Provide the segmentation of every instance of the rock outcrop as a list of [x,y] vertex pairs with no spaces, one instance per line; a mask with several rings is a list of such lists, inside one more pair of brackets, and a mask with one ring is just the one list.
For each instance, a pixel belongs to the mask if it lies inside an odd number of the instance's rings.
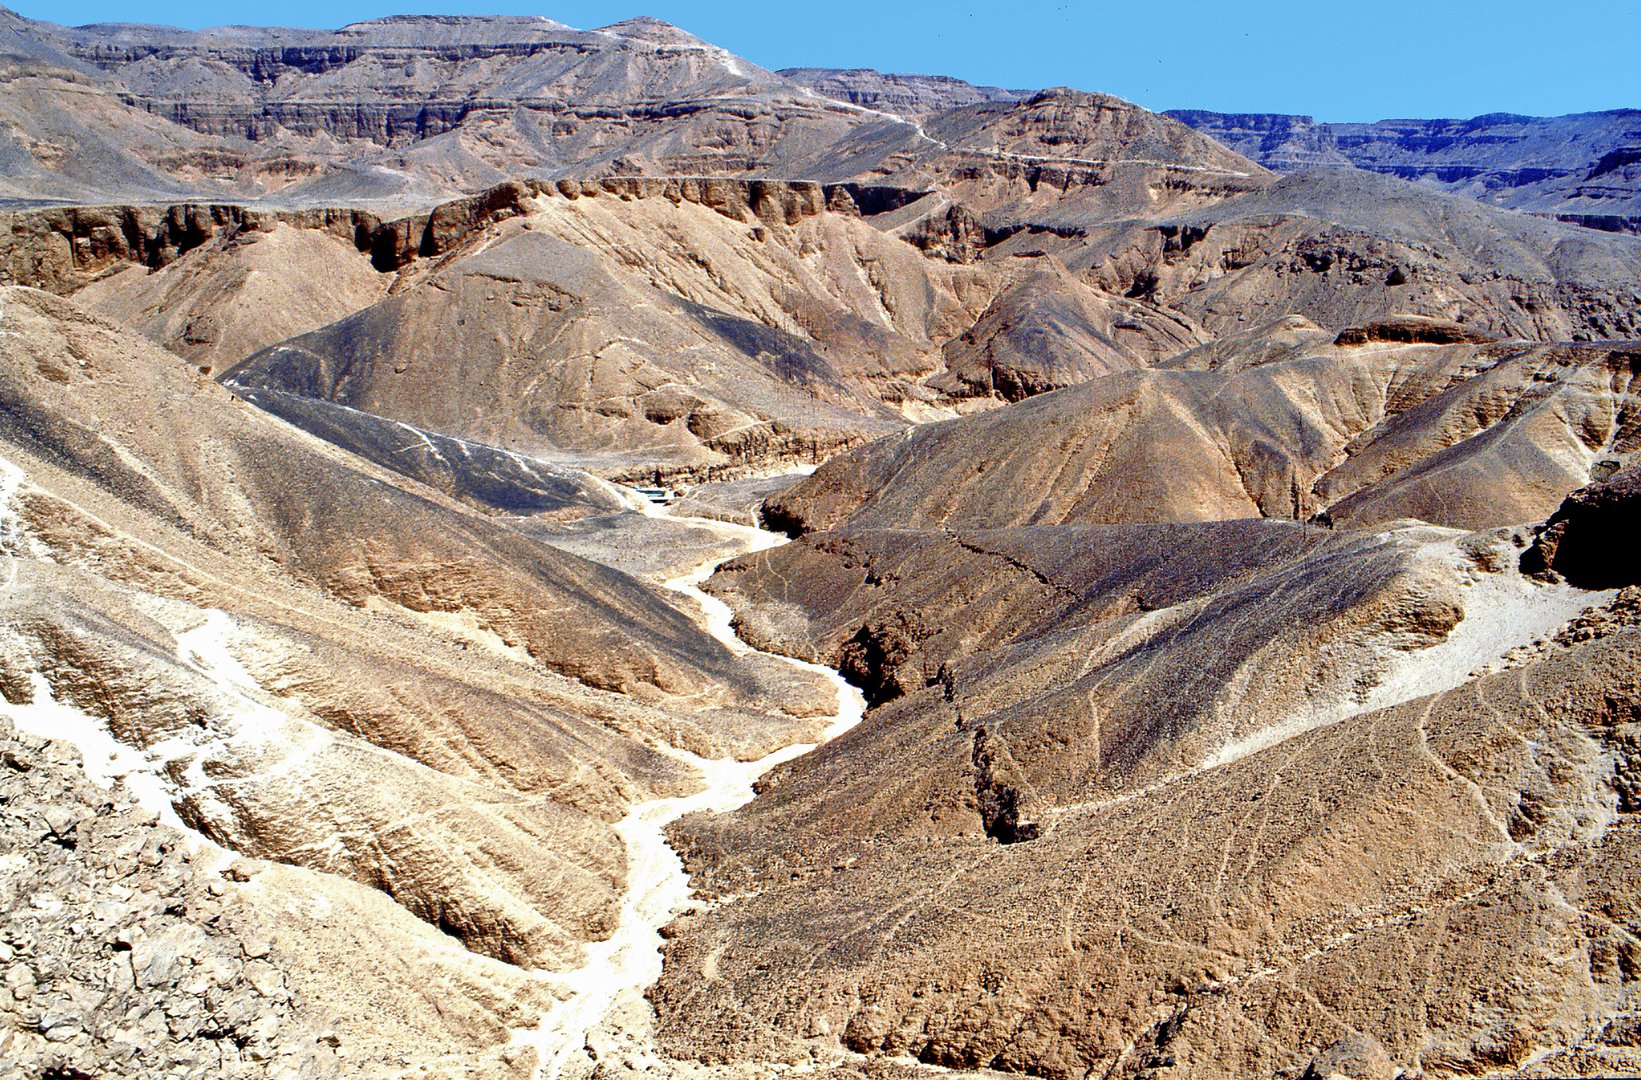
[[784,78],[841,101],[898,116],[922,118],[950,109],[997,101],[1015,101],[1032,96],[1029,91],[1009,90],[992,86],[977,86],[949,76],[878,72],[870,69],[786,68],[776,72]]
[[1617,461],[1609,462],[1605,477],[1570,494],[1521,558],[1525,572],[1540,574],[1553,573],[1583,587],[1599,589],[1641,584],[1641,565],[1636,558],[1633,541],[1641,524],[1641,468],[1633,464],[1619,469]]
[[538,980],[485,965],[375,892],[342,880],[240,857],[164,823],[120,784],[109,790],[86,781],[86,760],[67,744],[24,734],[0,717],[0,1047],[9,1071],[19,1076],[331,1077],[411,1067],[443,1077],[528,1076],[531,1055],[505,1046],[508,1028],[549,1004],[551,994]]
[[68,747],[19,734],[0,721],[0,967],[0,1053],[17,1076],[185,1076],[340,1075],[339,1039],[327,1017],[308,1006],[271,950],[271,931],[237,893],[241,886],[210,868],[210,852],[190,849],[190,838],[158,823],[153,815],[87,783]]

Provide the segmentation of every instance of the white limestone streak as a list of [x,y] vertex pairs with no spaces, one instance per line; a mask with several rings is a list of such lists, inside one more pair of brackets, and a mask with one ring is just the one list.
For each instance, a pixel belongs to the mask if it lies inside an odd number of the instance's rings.
[[1304,712],[1226,744],[1198,766],[1196,772],[1229,764],[1316,728],[1456,688],[1468,680],[1473,672],[1499,661],[1518,648],[1546,638],[1569,621],[1610,600],[1616,591],[1590,592],[1567,585],[1531,581],[1512,568],[1492,573],[1475,570],[1453,539],[1430,546],[1418,555],[1458,577],[1465,615],[1442,642],[1411,652],[1390,649],[1376,685],[1363,699],[1333,702]]
[[18,573],[17,559],[22,552],[25,540],[21,519],[14,505],[15,498],[26,479],[26,475],[22,469],[7,459],[0,457],[0,555],[6,559],[5,588],[16,584]]
[[165,785],[147,754],[115,740],[104,723],[69,704],[56,700],[50,683],[43,674],[36,672],[31,675],[33,695],[31,702],[17,706],[0,697],[0,713],[20,731],[38,737],[72,744],[80,753],[84,772],[91,782],[110,791],[121,780],[137,804],[158,816],[160,820],[187,835],[194,835],[177,816]]
[[[0,713],[23,733],[71,744],[80,752],[84,772],[92,783],[109,790],[122,780],[134,800],[170,826],[192,835],[178,818],[155,763],[141,751],[115,740],[106,723],[55,697],[51,683],[41,671],[30,673],[31,700],[16,705],[0,697]],[[14,502],[27,478],[24,469],[0,456],[0,555],[5,561],[3,590],[17,587],[20,558],[41,558],[45,553],[29,541]]]

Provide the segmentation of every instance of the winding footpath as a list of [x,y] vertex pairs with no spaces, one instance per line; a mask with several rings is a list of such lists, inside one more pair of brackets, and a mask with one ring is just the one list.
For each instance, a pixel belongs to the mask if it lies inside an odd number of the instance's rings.
[[[691,812],[727,812],[752,801],[755,781],[776,766],[806,754],[857,725],[865,715],[865,698],[833,669],[775,654],[764,654],[828,679],[838,690],[838,711],[818,743],[792,743],[758,760],[708,759],[662,743],[655,748],[698,770],[704,787],[690,796],[651,800],[636,804],[615,827],[627,849],[627,891],[622,901],[617,928],[609,939],[585,946],[586,962],[577,970],[547,978],[568,995],[544,1015],[538,1027],[515,1033],[514,1043],[531,1047],[537,1052],[536,1080],[559,1080],[571,1060],[586,1047],[588,1035],[609,1019],[651,1015],[643,993],[660,978],[662,970],[662,928],[688,905],[692,893],[682,861],[666,840],[666,828]],[[788,542],[783,535],[706,518],[676,516],[646,503],[638,510],[710,530],[737,542],[738,551],[707,560],[689,572],[665,582],[663,587],[690,597],[702,609],[702,623],[714,637],[739,656],[757,651],[734,632],[730,607],[699,588],[721,565],[743,554],[766,550]],[[647,1042],[646,1034],[631,1032],[640,1044]]]

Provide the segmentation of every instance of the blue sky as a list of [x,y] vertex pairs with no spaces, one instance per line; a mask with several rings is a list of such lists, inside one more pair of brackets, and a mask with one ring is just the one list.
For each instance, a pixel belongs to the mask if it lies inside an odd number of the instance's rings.
[[1062,84],[1114,93],[1154,109],[1181,107],[1308,113],[1326,121],[1474,115],[1487,112],[1558,113],[1641,106],[1641,81],[1633,72],[1641,47],[1641,0],[1457,3],[1446,0],[1300,3],[1283,0],[1058,3],[1027,0],[932,2],[928,0],[839,0],[802,4],[641,0],[584,0],[556,6],[503,0],[247,0],[230,6],[193,0],[11,0],[24,15],[58,22],[141,21],[196,27],[232,22],[329,27],[395,13],[541,14],[586,29],[643,13],[670,21],[765,66],[855,66],[956,75],[974,82],[1032,88]]

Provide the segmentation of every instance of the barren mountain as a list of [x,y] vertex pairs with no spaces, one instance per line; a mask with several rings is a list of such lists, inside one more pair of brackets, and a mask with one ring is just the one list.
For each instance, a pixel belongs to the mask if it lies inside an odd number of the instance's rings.
[[[665,24],[641,19],[587,32],[542,18],[398,17],[326,31],[233,27],[196,32],[131,26],[60,27],[6,15],[22,53],[9,64],[41,85],[47,99],[21,98],[10,124],[20,157],[15,197],[83,201],[101,198],[94,167],[103,165],[101,183],[222,196],[267,197],[308,204],[353,200],[405,206],[527,175],[630,170],[667,162],[660,172],[739,172],[807,155],[857,123],[853,113]],[[77,139],[87,94],[101,95],[110,121],[94,139]],[[48,178],[65,152],[84,186],[68,190]],[[29,89],[25,81],[8,90],[8,99]],[[96,162],[89,155],[104,145],[113,148]]]
[[[768,72],[654,18],[583,31],[540,17],[400,16],[329,30],[58,25],[0,18],[0,1060],[23,1076],[777,1077],[1344,1077],[1613,1076],[1639,1072],[1641,582],[1633,555],[1641,433],[1641,239],[1546,219],[1629,197],[1613,117],[1382,125],[1357,133],[1193,114],[1235,145],[1111,96],[1062,88],[1018,92],[860,70]],[[1579,185],[1539,159],[1601,156]],[[1396,176],[1343,166],[1354,147]]]
[[[1055,1076],[1327,1073],[1386,1078],[1406,1069],[1432,1074],[1621,1075],[1635,1069],[1633,984],[1618,951],[1635,931],[1636,826],[1614,775],[1634,772],[1630,713],[1611,704],[1615,693],[1633,701],[1634,626],[1550,652],[1531,664],[1431,694],[1414,684],[1406,701],[1173,771],[1127,797],[1081,797],[1054,773],[1057,747],[1090,745],[1089,723],[1107,731],[1101,703],[1150,689],[1122,668],[1010,713],[977,716],[962,690],[948,703],[938,687],[883,708],[851,737],[794,766],[754,809],[731,820],[692,819],[682,833],[708,887],[746,898],[681,920],[656,997],[670,1046],[715,1058],[793,1057],[834,1038],[861,1052],[914,1057],[933,1064]],[[867,764],[891,785],[856,783]]]
[[995,101],[1015,101],[1032,96],[1030,92],[990,86],[977,86],[949,76],[880,72],[868,69],[786,68],[776,72],[784,78],[810,88],[823,95],[863,107],[908,117],[920,119],[948,109]]
[[[620,180],[514,184],[389,222],[361,210],[278,212],[187,206],[156,212],[56,210],[15,214],[9,258],[13,276],[69,292],[215,370],[260,347],[232,376],[235,385],[301,424],[277,394],[336,404],[435,433],[627,476],[808,461],[900,424],[1146,367],[1223,333],[1231,341],[1272,310],[1299,313],[1337,332],[1367,320],[1406,315],[1463,319],[1455,339],[1605,337],[1633,335],[1640,242],[1516,216],[1388,180],[1301,176],[1182,215],[1107,223],[1078,188],[1035,211],[1039,196],[986,211],[1000,227],[958,214],[952,195],[864,185],[721,180]],[[445,362],[456,356],[469,372],[452,380]]]
[[4,161],[0,198],[12,203],[36,201],[69,202],[176,199],[194,190],[194,185],[170,172],[161,162],[209,153],[210,139],[133,108],[120,99],[118,89],[60,49],[49,24],[35,23],[0,8],[0,31],[5,33],[5,45],[0,48],[0,70],[6,77],[0,100],[0,160]]
[[[756,756],[781,727],[750,719],[776,705],[796,731],[818,710],[815,687],[733,657],[673,604],[631,578],[546,548],[257,413],[166,354],[38,292],[7,291],[5,453],[13,479],[6,693],[13,705],[50,700],[108,723],[147,763],[182,821],[229,848],[333,872],[382,889],[428,921],[494,957],[564,963],[608,926],[623,877],[620,842],[608,827],[634,793],[688,787],[678,764],[609,730],[664,730],[703,749],[724,745]],[[417,827],[393,826],[408,803],[429,815]],[[660,713],[649,704],[681,696],[694,704]]]
[[1365,527],[1410,517],[1470,530],[1542,519],[1603,460],[1641,450],[1641,363],[1636,345],[1416,344],[1376,341],[1343,344],[1313,329],[1289,353],[1245,365],[1221,342],[1152,369],[1109,376],[974,417],[932,424],[829,460],[812,478],[769,501],[768,519],[797,534],[836,527],[957,528],[1326,516],[1339,526]]
[[904,421],[883,402],[933,398],[915,384],[939,363],[934,343],[968,321],[960,291],[976,275],[933,261],[848,214],[830,211],[819,185],[702,186],[683,199],[678,184],[630,197],[616,181],[611,191],[575,188],[573,200],[550,187],[472,245],[454,252],[413,284],[404,277],[392,296],[334,324],[253,355],[226,377],[241,393],[270,390],[333,403],[531,455],[592,461],[606,471],[641,475],[653,469],[791,460],[808,461]]
[[1273,114],[1225,114],[1199,110],[1173,110],[1169,115],[1268,167],[1284,173],[1322,166],[1349,166],[1430,184],[1493,204],[1616,231],[1638,231],[1641,222],[1641,111],[1625,110],[1551,117],[1493,114],[1465,120],[1385,120],[1374,123],[1319,123],[1310,117]]
[[[938,110],[912,115],[842,101],[762,69],[664,23],[639,19],[588,32],[540,18],[399,17],[323,31],[234,27],[194,32],[155,27],[61,27],[5,14],[15,51],[0,60],[14,75],[0,103],[14,99],[12,199],[83,203],[127,198],[274,199],[285,206],[372,205],[398,212],[521,177],[558,178],[631,174],[760,176],[828,180],[895,178],[903,186],[983,170],[974,190],[994,202],[1010,185],[1076,184],[1100,207],[1144,208],[1160,195],[1261,175],[1259,168],[1177,123],[1106,96],[1058,91],[1039,95],[937,94]],[[95,133],[84,129],[87,94],[106,115]]]
[[158,274],[131,264],[91,284],[75,296],[77,304],[141,332],[208,370],[227,366],[271,344],[329,324],[382,298],[392,281],[360,256],[353,244],[327,232],[280,223],[267,233],[234,231],[216,243],[192,249]]
[[[1477,533],[1410,522],[1347,531],[1258,519],[1209,498],[1217,455],[1134,466],[1102,440],[1092,391],[1129,377],[1115,376],[845,454],[770,505],[777,516],[837,505],[841,524],[728,566],[714,583],[751,641],[840,666],[876,704],[860,728],[778,773],[763,798],[733,817],[687,819],[675,830],[707,895],[749,897],[680,920],[656,996],[666,1046],[695,1056],[793,1058],[826,1043],[943,1065],[1055,1076],[1256,1073],[1436,1074],[1607,1075],[1635,1069],[1633,984],[1607,943],[1634,934],[1633,711],[1637,613],[1634,560],[1590,539],[1630,519],[1634,494],[1622,479],[1578,494],[1554,517],[1583,587],[1528,579],[1516,566],[1527,533],[1510,527]],[[1600,399],[1635,376],[1633,355],[1561,357],[1553,349],[1373,345],[1408,396],[1377,424],[1359,399],[1344,408],[1383,440],[1415,425],[1437,444],[1513,444],[1510,453],[1461,453],[1497,486],[1483,504],[1507,521],[1533,516],[1506,501],[1531,485],[1509,468],[1566,451],[1568,431],[1534,422],[1533,392],[1511,401],[1517,378],[1562,398],[1551,415],[1622,417],[1617,455],[1634,452],[1634,403]],[[1262,408],[1296,421],[1321,395],[1287,382],[1280,357],[1240,368],[1220,354],[1181,365],[1198,377],[1236,369],[1297,390],[1291,399],[1217,387],[1257,432]],[[1180,501],[1130,510],[1131,524],[1083,524],[1041,491],[1116,494],[1154,475]],[[1142,447],[1188,445],[1206,427],[1175,400],[1119,421]],[[1484,399],[1510,417],[1476,436],[1443,426]],[[1541,363],[1596,367],[1581,392]],[[1343,385],[1372,385],[1366,368],[1333,356]],[[1419,388],[1425,376],[1469,398],[1463,408]],[[1546,491],[1576,486],[1580,469],[1541,475]],[[966,473],[945,469],[945,450],[961,437]],[[1078,472],[1084,450],[1110,473]],[[1151,416],[1172,417],[1173,431],[1145,430]],[[1417,353],[1443,373],[1403,367]],[[1014,423],[1037,437],[1011,446]],[[1065,422],[1091,414],[1093,433]],[[1029,457],[1057,446],[1065,461]]]
[[1386,313],[1422,315],[1461,321],[1497,336],[1553,341],[1579,337],[1616,338],[1635,336],[1633,282],[1641,255],[1641,241],[1535,219],[1357,171],[1331,170],[1291,175],[1265,189],[1157,220],[1125,222],[1079,229],[1088,236],[1064,239],[1022,234],[999,246],[996,252],[1040,250],[1058,254],[1109,291],[1122,291],[1177,310],[1221,334],[1280,315],[1299,314],[1336,331]]
[[[1303,115],[1216,112],[1200,109],[1175,109],[1163,114],[1199,131],[1241,155],[1281,174],[1318,168],[1351,167],[1414,181],[1493,204],[1609,231],[1635,232],[1641,223],[1641,174],[1636,171],[1641,149],[1641,112],[1622,110],[1551,117],[1492,114],[1466,119],[1397,119],[1366,123],[1321,122]],[[837,101],[924,120],[948,109],[1028,99],[1031,92],[974,85],[945,76],[889,74],[868,69],[791,68],[777,73]]]

